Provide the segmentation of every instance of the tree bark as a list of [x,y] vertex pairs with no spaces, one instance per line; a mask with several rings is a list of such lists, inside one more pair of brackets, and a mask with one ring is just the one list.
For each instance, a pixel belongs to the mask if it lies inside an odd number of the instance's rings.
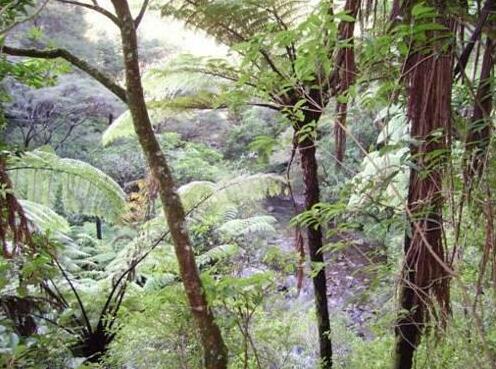
[[[340,41],[348,41],[349,45],[338,49],[336,58],[337,62],[339,85],[337,89],[337,94],[345,97],[348,95],[349,89],[355,81],[356,70],[353,35],[354,37],[355,21],[351,22],[340,22],[338,31]],[[336,169],[341,169],[344,161],[346,146],[346,130],[348,107],[348,102],[336,102],[335,144]],[[356,19],[360,6],[361,0],[346,0],[344,12]]]
[[140,74],[136,30],[127,0],[112,0],[116,13],[121,25],[121,34],[123,49],[126,80],[127,99],[135,130],[143,150],[152,174],[157,180],[159,184],[159,195],[163,205],[178,261],[180,272],[192,313],[198,325],[203,346],[205,366],[208,369],[227,369],[227,349],[222,338],[220,330],[215,321],[204,291],[186,226],[185,213],[179,196],[175,188],[175,184],[165,156],[154,134],[147,110],[144,97]]
[[96,231],[96,237],[98,240],[102,240],[102,223],[101,218],[97,216],[95,219]]
[[[321,227],[315,227],[311,226],[306,229],[309,257],[313,267],[314,265],[318,267],[318,273],[314,274],[312,278],[317,319],[319,344],[321,365],[321,369],[328,369],[332,368],[332,343],[330,335],[331,333],[327,299],[327,285],[323,253],[321,249],[323,245]],[[316,155],[315,139],[308,137],[298,142],[298,149],[301,160],[301,166],[303,174],[305,210],[309,210],[320,201],[320,189],[318,177],[318,167]],[[319,121],[320,113],[307,113],[306,117],[301,126],[296,125],[297,133],[300,128],[306,124]]]
[[[443,242],[442,221],[442,209],[444,201],[442,193],[443,179],[443,166],[447,155],[451,117],[451,95],[453,63],[452,51],[443,44],[446,40],[438,34],[431,35],[433,40],[428,51],[412,53],[407,60],[408,106],[407,114],[411,125],[411,136],[415,141],[410,148],[412,160],[415,164],[411,167],[407,206],[407,217],[409,221],[409,229],[406,233],[404,247],[405,259],[400,287],[400,295],[399,299],[401,310],[398,314],[395,330],[396,340],[394,369],[412,369],[415,351],[420,342],[422,333],[431,313],[438,312],[437,316],[442,319],[449,313],[449,268],[445,262],[446,258]],[[453,24],[449,19],[437,19],[451,31]],[[436,303],[439,308],[436,312]]]
[[469,184],[469,191],[474,181],[481,176],[484,166],[484,159],[492,132],[492,124],[490,117],[493,107],[493,85],[491,75],[494,65],[494,60],[493,53],[495,49],[495,42],[489,38],[486,41],[486,45],[483,58],[478,88],[476,93],[472,118],[465,144],[465,156],[467,161],[465,171],[465,182]]

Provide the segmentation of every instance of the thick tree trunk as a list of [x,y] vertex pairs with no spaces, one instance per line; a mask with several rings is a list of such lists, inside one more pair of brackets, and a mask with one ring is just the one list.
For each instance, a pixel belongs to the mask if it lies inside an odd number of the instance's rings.
[[[407,208],[407,215],[411,228],[406,232],[404,248],[405,259],[400,290],[400,310],[396,326],[395,369],[408,369],[412,368],[415,351],[420,341],[424,326],[429,318],[429,310],[434,311],[436,302],[439,308],[437,312],[441,319],[449,312],[449,268],[445,262],[445,253],[442,240],[442,208],[443,204],[442,185],[443,167],[448,149],[447,145],[450,125],[451,95],[453,60],[451,52],[441,45],[433,44],[428,52],[411,54],[408,61],[408,117],[411,124],[411,135],[415,142],[411,147],[412,160],[415,164],[411,168]],[[450,21],[441,22],[451,30],[452,25]]]
[[[312,277],[313,283],[318,329],[321,366],[322,369],[330,369],[332,366],[332,346],[330,334],[330,326],[327,297],[327,287],[323,253],[321,252],[322,244],[322,232],[320,227],[308,227],[306,230],[310,261],[319,268],[318,272]],[[315,141],[309,137],[299,142],[298,146],[298,150],[300,154],[303,176],[304,188],[305,210],[309,210],[320,201],[320,192],[318,176],[318,167],[317,163]],[[321,114],[310,114],[304,122],[304,125],[317,120]]]
[[204,351],[205,368],[210,369],[227,369],[227,349],[223,341],[220,330],[215,321],[205,295],[186,226],[185,215],[181,201],[176,191],[174,182],[164,154],[154,134],[145,103],[139,68],[138,50],[135,24],[130,12],[127,0],[112,0],[120,24],[123,49],[126,80],[127,99],[135,130],[151,171],[159,184],[159,193],[165,212],[169,229],[175,249],[181,276],[192,313],[197,322]]

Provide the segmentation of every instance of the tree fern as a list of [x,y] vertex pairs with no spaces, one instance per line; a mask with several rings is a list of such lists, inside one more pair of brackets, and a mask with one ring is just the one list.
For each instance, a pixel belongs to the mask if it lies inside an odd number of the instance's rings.
[[[231,223],[221,231],[230,237],[243,235],[254,232],[272,232],[275,218],[263,216],[234,221],[238,215],[237,208],[244,204],[261,200],[269,196],[279,195],[284,189],[286,183],[282,177],[272,174],[256,174],[236,177],[216,183],[207,181],[194,181],[179,188],[179,192],[190,222],[204,222],[206,218],[214,218],[217,230],[221,228],[224,222]],[[140,271],[148,275],[153,270],[168,273],[177,269],[176,261],[172,247],[163,236],[167,229],[163,215],[159,215],[144,224],[140,234],[119,251],[114,259],[108,265],[106,269],[110,275],[117,275],[128,268],[133,261],[137,260],[155,245],[154,249],[150,255],[140,263]],[[227,229],[236,227],[236,232],[229,233]],[[242,231],[243,224],[250,227]],[[212,256],[216,251],[212,251]]]
[[125,194],[118,184],[107,175],[98,169],[86,163],[77,160],[61,158],[52,153],[36,150],[16,157],[12,156],[8,159],[7,169],[14,184],[16,194],[21,198],[45,205],[53,208],[57,201],[59,195],[65,212],[97,216],[110,221],[114,221],[121,215],[125,208]]
[[[152,122],[156,124],[187,109],[211,109],[228,103],[233,104],[241,99],[255,104],[257,99],[266,100],[268,96],[260,96],[260,89],[251,88],[256,84],[261,85],[262,81],[252,78],[252,74],[244,70],[242,74],[236,59],[207,57],[202,57],[185,54],[176,58],[164,66],[147,72],[143,77],[144,88]],[[312,8],[312,1],[290,0],[253,0],[249,1],[239,0],[230,1],[216,0],[187,2],[172,0],[162,6],[162,15],[172,16],[206,32],[218,40],[230,46],[245,42],[270,27],[274,33],[287,32],[308,14]],[[129,114],[126,112],[105,131],[102,141],[106,146],[121,137],[131,137],[134,133]],[[228,87],[236,87],[236,92],[224,93]],[[279,61],[286,63],[286,56]],[[277,43],[270,48],[277,48]],[[265,58],[269,59],[268,50]]]
[[182,54],[164,65],[150,70],[144,76],[144,86],[147,99],[151,101],[169,99],[182,96],[193,96],[203,92],[218,93],[223,86],[238,80],[239,76],[239,72],[235,64],[234,60],[229,60],[225,58],[198,56],[187,54]]

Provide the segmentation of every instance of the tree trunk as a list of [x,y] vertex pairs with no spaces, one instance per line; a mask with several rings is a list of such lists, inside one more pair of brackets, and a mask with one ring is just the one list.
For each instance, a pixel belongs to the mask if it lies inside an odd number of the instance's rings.
[[[416,348],[419,344],[424,327],[432,313],[443,319],[449,311],[449,286],[450,268],[447,266],[442,238],[442,208],[444,201],[442,193],[443,177],[443,167],[447,154],[450,123],[452,76],[453,64],[452,52],[443,45],[446,39],[437,34],[432,37],[433,42],[428,51],[413,53],[409,56],[406,69],[410,71],[407,76],[408,88],[408,116],[411,126],[411,136],[417,142],[411,145],[412,160],[415,164],[411,168],[407,206],[407,214],[410,229],[406,232],[404,248],[405,259],[400,287],[400,310],[396,325],[395,369],[411,369]],[[437,20],[451,30],[452,22],[447,20]],[[435,302],[440,308],[435,312]]]
[[95,219],[96,229],[96,237],[98,240],[102,240],[102,223],[101,218],[97,216]]
[[[339,84],[337,92],[342,98],[347,97],[349,89],[355,80],[356,74],[356,68],[354,50],[354,40],[353,40],[355,25],[355,21],[351,22],[340,22],[338,31],[340,40],[349,42],[349,46],[339,48],[336,56],[339,79],[338,77]],[[348,106],[348,102],[341,101],[336,103],[335,144],[336,169],[341,169],[344,160],[346,147],[346,130]],[[356,19],[360,6],[361,0],[346,0],[344,12]]]
[[[316,228],[312,226],[306,229],[309,255],[312,267],[317,266],[320,270],[312,277],[313,283],[318,329],[321,366],[322,369],[330,369],[332,366],[332,344],[330,336],[330,325],[327,298],[326,276],[323,253],[321,251],[322,245],[322,231],[320,227]],[[298,150],[300,154],[303,176],[304,188],[305,210],[309,210],[320,201],[320,192],[318,176],[318,167],[317,163],[315,141],[309,137],[299,142],[298,146]],[[308,114],[302,125],[317,121],[320,115],[319,113]]]
[[227,349],[222,338],[220,330],[215,321],[214,316],[208,304],[202,284],[187,229],[184,210],[164,154],[154,134],[145,103],[140,74],[136,31],[127,0],[112,0],[120,24],[125,68],[127,99],[135,130],[151,171],[159,184],[159,193],[166,216],[168,225],[175,249],[181,276],[192,313],[197,322],[204,351],[205,368],[210,369],[227,369]]
[[480,75],[479,84],[475,98],[474,107],[471,123],[465,144],[465,156],[467,161],[465,172],[465,182],[469,184],[469,191],[472,187],[473,181],[481,176],[484,165],[484,160],[491,135],[492,125],[490,118],[493,102],[493,85],[491,75],[494,64],[493,52],[495,49],[495,43],[488,37],[485,48]]

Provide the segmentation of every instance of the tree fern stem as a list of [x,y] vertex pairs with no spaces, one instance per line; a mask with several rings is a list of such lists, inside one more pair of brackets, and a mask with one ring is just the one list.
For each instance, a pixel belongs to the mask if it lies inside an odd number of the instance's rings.
[[[320,227],[309,226],[306,230],[309,255],[312,266],[318,267],[318,272],[313,274],[312,280],[314,289],[314,296],[317,319],[317,323],[321,366],[322,369],[328,369],[332,368],[332,347],[329,315],[327,297],[327,285],[324,260],[324,257],[321,249],[323,245],[322,237],[322,231]],[[315,140],[309,135],[305,138],[301,137],[297,137],[298,143],[298,151],[300,155],[304,186],[304,194],[305,210],[311,210],[313,206],[320,201],[320,187],[318,177],[318,166],[317,162]],[[295,124],[295,128],[297,136],[302,127],[317,121],[320,117],[321,113],[307,111],[304,121],[299,124]]]

